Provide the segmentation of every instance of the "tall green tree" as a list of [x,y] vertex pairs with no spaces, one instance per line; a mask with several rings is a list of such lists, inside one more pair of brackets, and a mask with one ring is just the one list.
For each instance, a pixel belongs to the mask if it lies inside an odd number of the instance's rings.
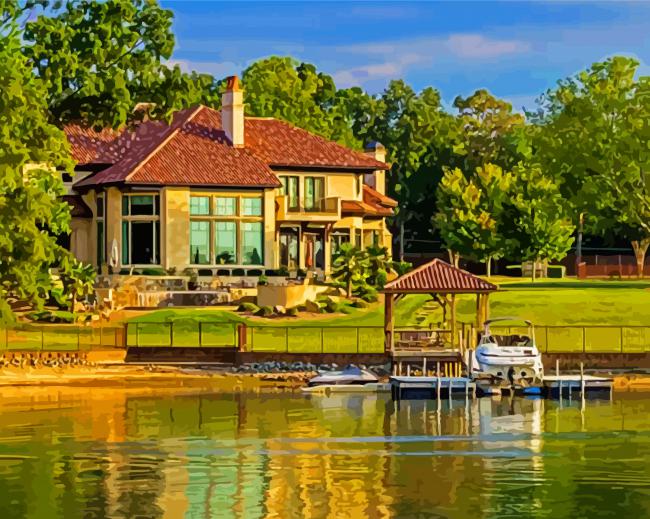
[[49,122],[49,112],[46,104],[47,94],[42,81],[34,76],[32,66],[21,50],[21,40],[17,17],[21,11],[17,10],[9,14],[5,4],[3,12],[3,25],[0,29],[0,320],[12,320],[11,299],[27,301],[37,307],[42,306],[53,284],[48,268],[65,254],[56,243],[54,235],[69,232],[69,207],[60,197],[64,191],[58,169],[72,170],[68,146],[64,134]]
[[275,117],[327,138],[336,140],[348,146],[360,147],[360,143],[355,137],[352,131],[350,118],[347,110],[350,106],[345,102],[354,94],[360,95],[360,91],[351,92],[346,96],[337,96],[337,90],[333,78],[325,73],[317,71],[314,65],[300,62],[289,57],[280,57],[275,56],[255,62],[243,71],[242,78],[246,93],[246,112],[254,116]]
[[465,174],[458,168],[447,170],[437,190],[437,212],[433,219],[434,225],[438,230],[445,246],[450,251],[453,263],[457,265],[459,256],[464,257],[485,263],[487,276],[491,276],[491,262],[506,255],[510,246],[507,229],[510,224],[504,211],[513,186],[513,175],[492,163],[485,166],[477,168],[471,176]]
[[[534,265],[544,260],[562,260],[571,248],[575,228],[568,216],[568,203],[562,196],[558,187],[550,176],[545,174],[540,165],[520,163],[513,170],[512,188],[503,216],[504,220],[512,222],[512,226],[507,230],[507,234],[512,243],[513,259],[520,259],[524,261],[531,261]],[[535,268],[532,268],[532,278],[535,279]]]
[[[22,52],[44,86],[50,121],[60,127],[70,121],[83,121],[98,127],[118,127],[138,116],[133,109],[139,103],[150,103],[150,116],[156,118],[169,117],[173,111],[200,101],[208,102],[216,96],[213,78],[208,75],[182,73],[178,66],[169,67],[165,63],[171,56],[174,46],[174,37],[171,30],[172,12],[160,7],[155,0],[77,0],[51,3],[35,20],[26,23],[22,36],[23,41]],[[24,7],[35,2],[16,2]]]
[[586,70],[559,82],[557,88],[549,91],[540,98],[538,111],[531,115],[536,125],[533,139],[536,156],[548,174],[552,174],[564,197],[572,201],[574,223],[578,223],[584,214],[585,230],[605,236],[617,235],[629,239],[635,253],[640,276],[650,240],[647,224],[649,214],[648,207],[647,173],[650,169],[650,150],[647,145],[650,137],[650,95],[648,77],[637,77],[639,63],[631,58],[618,56],[593,65]]
[[458,111],[458,119],[461,130],[453,151],[462,157],[463,171],[472,172],[477,168],[482,167],[487,164],[494,164],[510,170],[516,165],[527,151],[527,143],[525,127],[525,119],[523,115],[512,111],[511,104],[495,97],[486,90],[482,89],[465,98],[458,96],[454,102],[454,106]]

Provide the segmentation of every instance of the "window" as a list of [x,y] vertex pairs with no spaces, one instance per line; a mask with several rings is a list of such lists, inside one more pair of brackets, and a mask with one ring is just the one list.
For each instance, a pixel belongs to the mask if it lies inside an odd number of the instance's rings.
[[232,197],[217,197],[215,205],[215,214],[219,216],[235,216],[237,212],[237,199]]
[[210,262],[209,252],[210,246],[210,221],[190,221],[190,264],[209,264]]
[[215,256],[217,264],[233,264],[237,262],[237,258],[236,253],[237,249],[236,238],[237,233],[236,222],[217,221],[215,224]]
[[159,253],[160,249],[159,196],[155,194],[123,194],[122,199],[122,265],[156,265],[160,263]]
[[362,243],[362,232],[360,229],[356,229],[355,232],[355,243],[354,245],[358,248],[363,248]]
[[98,219],[101,218],[103,219],[105,215],[104,202],[104,194],[97,194],[97,198],[96,202],[97,206],[96,216]]
[[342,244],[350,242],[350,230],[337,230],[331,233],[331,254],[333,259],[338,253]]
[[158,202],[159,198],[158,195],[123,195],[122,212],[123,216],[135,216],[158,215]]
[[242,216],[262,216],[262,198],[242,198]]
[[190,227],[190,265],[264,265],[263,242],[264,238],[263,211],[263,198],[256,192],[254,197],[252,193],[232,194],[198,193],[190,199],[190,212],[192,216],[189,223]]
[[282,228],[279,235],[280,241],[280,265],[289,269],[297,269],[299,266],[299,230],[296,228]]
[[190,199],[190,215],[209,215],[210,211],[209,204],[209,197],[205,196],[192,196]]
[[323,177],[305,177],[305,184],[304,207],[305,211],[311,211],[318,212],[324,210],[324,196],[325,186]]
[[295,211],[299,210],[299,178],[296,176],[281,176],[280,179],[282,186],[281,193],[287,196],[287,207],[289,211]]
[[241,222],[241,237],[242,243],[241,247],[242,257],[242,263],[248,265],[259,265],[263,264],[263,249],[262,245],[263,239],[263,227],[261,222]]

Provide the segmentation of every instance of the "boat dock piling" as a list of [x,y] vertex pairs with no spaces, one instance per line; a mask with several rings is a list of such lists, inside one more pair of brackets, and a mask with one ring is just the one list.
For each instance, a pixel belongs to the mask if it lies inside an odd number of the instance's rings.
[[[421,398],[435,398],[440,399],[444,393],[451,399],[453,394],[463,395],[467,398],[471,394],[473,398],[476,394],[476,385],[469,377],[455,376],[443,376],[440,370],[440,362],[437,362],[435,376],[410,376],[407,366],[407,376],[394,375],[390,377],[391,395],[393,400],[399,400],[410,397]],[[426,360],[423,367],[426,371]]]

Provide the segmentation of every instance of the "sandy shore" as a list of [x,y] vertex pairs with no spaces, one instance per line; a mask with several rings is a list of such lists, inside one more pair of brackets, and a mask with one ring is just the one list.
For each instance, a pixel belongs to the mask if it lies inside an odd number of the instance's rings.
[[[316,373],[302,372],[276,373],[232,373],[225,371],[181,366],[112,364],[108,365],[82,366],[53,368],[45,367],[33,368],[29,367],[21,368],[6,367],[0,370],[0,386],[55,386],[132,387],[197,387],[223,391],[237,391],[275,388],[282,389],[294,389],[302,386]],[[613,377],[615,391],[650,391],[650,374],[620,374]]]
[[59,368],[8,368],[0,369],[0,386],[53,385],[64,385],[104,387],[121,387],[178,386],[210,388],[215,390],[234,391],[274,388],[284,389],[301,387],[315,373],[276,373],[244,374],[183,367],[167,366],[116,365],[110,366]]

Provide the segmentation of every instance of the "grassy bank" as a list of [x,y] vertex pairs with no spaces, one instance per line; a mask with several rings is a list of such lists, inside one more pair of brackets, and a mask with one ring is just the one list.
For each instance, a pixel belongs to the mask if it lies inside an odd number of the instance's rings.
[[[528,319],[540,325],[586,325],[605,324],[628,325],[650,325],[650,313],[645,309],[650,308],[650,281],[587,281],[567,280],[541,281],[534,283],[516,278],[494,278],[501,289],[490,297],[491,316],[513,315]],[[242,322],[272,326],[379,326],[383,324],[383,305],[375,303],[366,309],[350,308],[348,315],[304,315],[297,318],[285,318],[265,319],[245,316],[234,312],[208,308],[202,309],[165,309],[148,312],[132,317],[132,321],[147,322],[164,322],[180,320]],[[439,308],[428,295],[410,295],[399,301],[396,312],[396,325],[402,327],[435,323],[442,321],[442,314]],[[475,301],[474,296],[460,296],[458,307],[459,320],[470,322],[474,319]]]

